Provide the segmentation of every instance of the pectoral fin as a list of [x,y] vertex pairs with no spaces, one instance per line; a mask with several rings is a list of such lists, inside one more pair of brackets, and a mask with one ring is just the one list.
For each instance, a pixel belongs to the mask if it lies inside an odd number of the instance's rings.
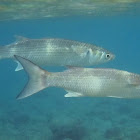
[[63,97],[79,97],[84,96],[80,93],[70,91],[66,91],[69,92]]
[[87,54],[88,53],[81,48],[83,47],[80,48],[72,45],[71,47],[73,51],[74,52],[82,58],[84,58]]
[[15,70],[15,71],[19,71],[23,69],[22,65],[17,61],[15,59],[16,64],[17,62],[17,66]]

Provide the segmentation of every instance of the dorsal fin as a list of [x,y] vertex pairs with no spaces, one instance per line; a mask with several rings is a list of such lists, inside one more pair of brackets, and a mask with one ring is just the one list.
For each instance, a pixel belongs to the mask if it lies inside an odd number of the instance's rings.
[[15,35],[16,41],[17,42],[21,41],[25,41],[30,40],[28,38],[21,36]]
[[69,72],[74,70],[77,71],[83,70],[83,68],[81,67],[70,66],[66,66],[67,70],[66,68],[65,72]]
[[74,92],[70,91],[67,91],[67,94],[64,95],[64,97],[79,97],[83,96],[82,93]]

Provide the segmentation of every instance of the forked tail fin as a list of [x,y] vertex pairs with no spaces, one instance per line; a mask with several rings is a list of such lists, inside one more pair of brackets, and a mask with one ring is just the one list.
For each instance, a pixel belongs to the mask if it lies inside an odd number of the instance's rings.
[[40,91],[47,87],[48,87],[47,81],[47,77],[50,73],[42,69],[41,68],[30,61],[22,57],[15,55],[14,56],[21,64],[27,73],[29,78],[28,77],[28,81],[21,93],[17,96],[17,99],[21,99],[27,97]]

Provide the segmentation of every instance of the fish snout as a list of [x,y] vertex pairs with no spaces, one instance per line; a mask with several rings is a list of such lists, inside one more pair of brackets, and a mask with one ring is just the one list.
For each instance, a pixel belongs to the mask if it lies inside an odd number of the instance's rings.
[[113,54],[110,55],[110,60],[116,59],[114,58],[117,57]]

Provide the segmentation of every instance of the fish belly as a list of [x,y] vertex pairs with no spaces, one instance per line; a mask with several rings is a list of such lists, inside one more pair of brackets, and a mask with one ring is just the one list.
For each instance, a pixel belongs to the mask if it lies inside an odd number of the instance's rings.
[[70,77],[72,76],[62,76],[64,75],[61,76],[53,79],[51,83],[53,83],[53,86],[55,86],[63,88],[68,91],[70,91],[80,93],[84,96],[103,96],[103,92],[102,92],[104,89],[104,81],[101,81],[101,79],[97,77],[90,76],[86,77],[82,77],[81,79],[80,74],[78,78],[78,76],[73,77],[75,76]]

